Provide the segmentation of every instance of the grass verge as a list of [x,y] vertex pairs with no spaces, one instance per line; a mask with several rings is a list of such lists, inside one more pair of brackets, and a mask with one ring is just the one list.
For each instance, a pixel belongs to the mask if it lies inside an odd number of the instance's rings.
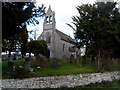
[[[50,64],[47,68],[43,68],[37,69],[39,68],[34,67],[33,72],[32,72],[26,77],[36,77],[45,76],[60,75],[64,75],[75,74],[84,73],[88,73],[97,72],[97,68],[93,65],[86,65],[78,66],[74,63],[64,62],[60,62],[59,65],[60,66],[56,69],[52,68]],[[3,78],[14,78],[15,74],[14,76],[15,73],[13,72],[11,73],[7,73],[7,61],[3,61],[2,63],[2,67],[3,73],[2,74]],[[14,65],[16,68],[16,69],[20,67],[18,66],[24,66],[24,61],[18,60],[16,61],[14,61]],[[18,77],[19,79],[19,76]]]

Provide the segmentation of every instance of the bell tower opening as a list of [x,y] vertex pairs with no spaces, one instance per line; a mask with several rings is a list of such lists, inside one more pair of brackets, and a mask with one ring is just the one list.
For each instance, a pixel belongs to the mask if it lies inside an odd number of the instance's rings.
[[54,30],[56,27],[55,14],[55,12],[51,10],[51,6],[50,5],[46,13],[43,26],[43,30]]

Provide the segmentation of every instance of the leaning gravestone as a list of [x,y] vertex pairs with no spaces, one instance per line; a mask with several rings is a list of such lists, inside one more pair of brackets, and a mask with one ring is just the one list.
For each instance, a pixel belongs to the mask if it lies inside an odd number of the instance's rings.
[[41,67],[41,68],[49,66],[48,65],[48,59],[44,56],[40,54],[36,56],[35,66],[37,66]]

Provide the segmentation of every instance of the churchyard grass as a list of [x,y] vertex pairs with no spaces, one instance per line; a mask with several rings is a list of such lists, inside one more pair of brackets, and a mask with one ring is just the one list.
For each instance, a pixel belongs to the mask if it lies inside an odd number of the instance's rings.
[[[62,75],[75,74],[84,73],[88,73],[97,72],[97,68],[93,65],[88,65],[78,66],[74,63],[64,62],[60,62],[58,63],[59,65],[58,69],[57,67],[56,69],[51,67],[51,65],[47,66],[49,67],[43,68],[39,68],[35,67],[33,68],[33,72],[30,73],[28,77],[36,77],[45,76],[58,75]],[[6,75],[10,75],[9,78],[15,78],[14,77],[14,72],[12,73],[13,77],[11,77],[11,74],[10,73],[6,74],[7,70],[7,61],[2,61],[2,65],[3,75],[2,73],[3,78],[8,78]],[[14,66],[17,68],[21,67],[19,66],[24,66],[24,61],[22,60],[15,60],[14,62]]]
[[[15,74],[13,71],[13,73],[9,73],[7,72],[8,70],[8,62],[9,61],[6,60],[2,61],[2,76],[3,80],[5,78],[14,78]],[[15,60],[14,63],[15,68],[19,68],[20,66],[24,66],[24,61],[22,60]],[[19,78],[19,77],[18,76],[18,78]]]
[[[17,68],[24,65],[24,60],[15,60],[14,62],[14,66]],[[8,62],[9,61],[5,60],[3,61],[2,62],[2,70],[3,72],[6,71]]]
[[94,66],[90,65],[84,65],[80,67],[79,67],[76,65],[75,64],[66,62],[67,63],[63,62],[65,63],[60,64],[58,68],[56,69],[53,68],[49,66],[48,68],[37,69],[36,67],[34,70],[36,76],[37,76],[41,75],[39,76],[47,76],[50,75],[48,76],[55,75],[64,75],[73,74],[86,73],[90,73],[98,71],[96,70],[98,69]]
[[[75,62],[71,63],[63,61],[60,61],[59,59],[58,64],[58,68],[52,68],[50,64],[49,65],[49,66],[45,68],[41,68],[33,67],[33,72],[32,72],[26,76],[29,78],[30,77],[36,77],[45,76],[60,75],[66,75],[73,74],[88,73],[93,73],[98,72],[98,70],[96,66],[92,63],[86,64],[81,65],[83,66],[77,66]],[[9,63],[5,60],[3,61],[2,62],[2,77],[5,78],[14,78],[15,75],[13,71],[13,73],[7,73],[7,63]],[[15,60],[14,63],[14,65],[16,69],[20,67],[20,66],[24,66],[24,60]],[[120,71],[120,64],[118,68],[119,68]],[[16,75],[16,78],[19,78],[19,76],[17,77]],[[24,75],[21,77],[24,78]],[[16,72],[19,73],[19,71]]]

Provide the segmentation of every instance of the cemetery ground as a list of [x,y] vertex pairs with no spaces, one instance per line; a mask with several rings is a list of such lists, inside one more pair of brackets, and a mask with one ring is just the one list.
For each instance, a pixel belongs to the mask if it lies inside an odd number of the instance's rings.
[[[71,63],[67,61],[63,60],[59,60],[58,63],[58,68],[52,68],[50,64],[49,65],[49,66],[42,68],[34,66],[33,67],[33,72],[32,70],[29,74],[25,72],[24,71],[21,67],[24,67],[25,63],[25,61],[23,60],[15,60],[14,63],[15,71],[11,72],[13,73],[8,73],[7,70],[7,66],[8,62],[9,61],[6,60],[2,61],[2,78],[5,79],[17,78],[18,79],[29,78],[34,77],[51,76],[67,75],[72,74],[89,73],[93,73],[100,72],[97,68],[95,64],[96,63],[90,63],[84,64],[81,66],[76,65],[76,63],[74,62]],[[110,82],[105,82],[92,84],[80,86],[72,88],[63,87],[54,89],[47,88],[43,90],[69,90],[69,89],[72,90],[97,90],[95,89],[100,90],[120,90],[120,80],[116,81],[117,80]],[[120,70],[120,65],[119,65],[117,70]],[[33,90],[35,90],[34,88]],[[39,90],[38,88],[37,90]]]
[[97,67],[95,65],[91,63],[86,65],[78,66],[73,62],[74,63],[70,63],[66,61],[63,61],[59,60],[58,63],[58,68],[52,68],[50,64],[48,65],[50,66],[42,68],[34,66],[33,67],[33,71],[28,74],[27,74],[20,68],[23,67],[24,67],[25,61],[23,60],[15,60],[14,63],[15,71],[11,72],[13,73],[8,73],[7,70],[7,66],[8,62],[9,61],[6,60],[2,61],[2,78],[25,78],[36,77],[45,76],[60,75],[65,75],[74,74],[85,73],[89,73],[98,72]]
[[[65,60],[59,60],[57,61],[58,65],[58,67],[57,68],[53,68],[50,63],[50,59],[49,62],[49,63],[47,67],[38,67],[33,65],[31,70],[30,73],[24,71],[24,68],[26,64],[25,65],[25,60],[14,60],[13,65],[14,71],[10,73],[8,71],[8,62],[7,60],[3,60],[2,63],[2,77],[3,79],[8,78],[26,78],[35,77],[48,76],[52,76],[67,75],[74,74],[89,73],[104,72],[106,71],[104,70],[102,71],[98,70],[97,65],[96,67],[95,62],[90,62],[86,64],[82,64],[82,66],[78,66],[75,61],[71,63],[69,61]],[[115,69],[115,71],[120,70],[120,63],[117,67],[117,69]]]

